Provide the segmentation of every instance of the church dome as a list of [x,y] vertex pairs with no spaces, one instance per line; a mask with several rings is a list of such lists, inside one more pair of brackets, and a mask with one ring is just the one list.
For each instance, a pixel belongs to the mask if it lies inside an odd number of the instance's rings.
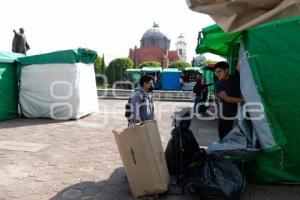
[[170,40],[167,36],[160,32],[158,23],[157,25],[155,22],[152,28],[147,30],[143,35],[142,39],[141,40],[141,48],[144,47],[151,47],[160,48],[162,49],[169,50],[170,44]]

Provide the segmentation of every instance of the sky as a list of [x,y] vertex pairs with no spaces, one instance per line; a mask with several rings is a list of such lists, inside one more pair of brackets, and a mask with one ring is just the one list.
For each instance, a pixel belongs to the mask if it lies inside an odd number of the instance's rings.
[[[182,33],[187,43],[187,53],[189,63],[195,55],[195,50],[197,43],[198,32],[203,28],[215,23],[209,16],[191,11],[184,0],[6,0],[2,2],[0,15],[1,19],[0,40],[0,50],[5,51],[11,51],[11,47],[14,29],[18,31],[20,27],[24,28],[27,40],[31,48],[27,53],[29,55],[81,47],[96,50],[100,56],[104,54],[107,65],[112,59],[120,57],[128,57],[129,49],[135,46],[140,46],[140,40],[145,31],[151,28],[154,22],[159,24],[161,32],[167,35],[171,40],[171,45],[170,50],[176,50],[175,45],[178,36]],[[208,55],[208,58],[213,59],[218,57]]]

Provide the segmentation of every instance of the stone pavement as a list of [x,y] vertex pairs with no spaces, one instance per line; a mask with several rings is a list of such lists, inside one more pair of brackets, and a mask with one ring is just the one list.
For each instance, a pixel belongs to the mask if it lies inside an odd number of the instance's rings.
[[[81,200],[126,200],[132,199],[121,161],[111,130],[115,128],[125,128],[127,124],[124,118],[124,100],[99,100],[100,113],[75,121],[56,121],[48,119],[28,119],[20,118],[0,123],[0,200],[68,200],[72,199]],[[269,186],[249,185],[243,200],[253,200],[259,199],[263,200],[300,199],[300,186]],[[192,103],[176,102],[156,102],[156,108],[161,136],[164,148],[169,140],[172,127],[172,121],[171,116],[174,111],[179,111],[184,108],[192,106]],[[205,146],[218,138],[215,129],[216,121],[200,121],[194,118],[192,128],[200,145]],[[160,199],[173,200],[185,200],[200,199],[195,196],[165,195]]]

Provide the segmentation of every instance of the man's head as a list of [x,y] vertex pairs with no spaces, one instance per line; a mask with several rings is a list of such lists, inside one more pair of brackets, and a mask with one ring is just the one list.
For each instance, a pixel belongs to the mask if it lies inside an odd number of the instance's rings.
[[22,35],[24,33],[24,29],[22,28],[20,28],[19,31]]
[[140,86],[144,88],[147,91],[151,92],[153,89],[154,80],[153,76],[146,74],[147,75],[143,75],[140,80]]
[[197,74],[197,79],[202,79],[203,78],[203,74],[202,73],[198,73],[200,74]]
[[218,79],[219,80],[223,80],[228,78],[229,76],[229,66],[227,62],[222,61],[217,63],[216,63],[214,67],[215,73]]

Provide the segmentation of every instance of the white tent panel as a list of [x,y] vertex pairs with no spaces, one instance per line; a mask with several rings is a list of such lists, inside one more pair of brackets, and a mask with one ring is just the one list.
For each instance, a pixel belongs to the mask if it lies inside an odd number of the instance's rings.
[[60,120],[77,119],[92,113],[98,112],[98,102],[95,78],[95,74],[93,64],[76,63],[74,64],[38,64],[22,67],[20,90],[20,103],[22,112],[26,117],[33,118],[37,118],[39,117],[56,119]]

